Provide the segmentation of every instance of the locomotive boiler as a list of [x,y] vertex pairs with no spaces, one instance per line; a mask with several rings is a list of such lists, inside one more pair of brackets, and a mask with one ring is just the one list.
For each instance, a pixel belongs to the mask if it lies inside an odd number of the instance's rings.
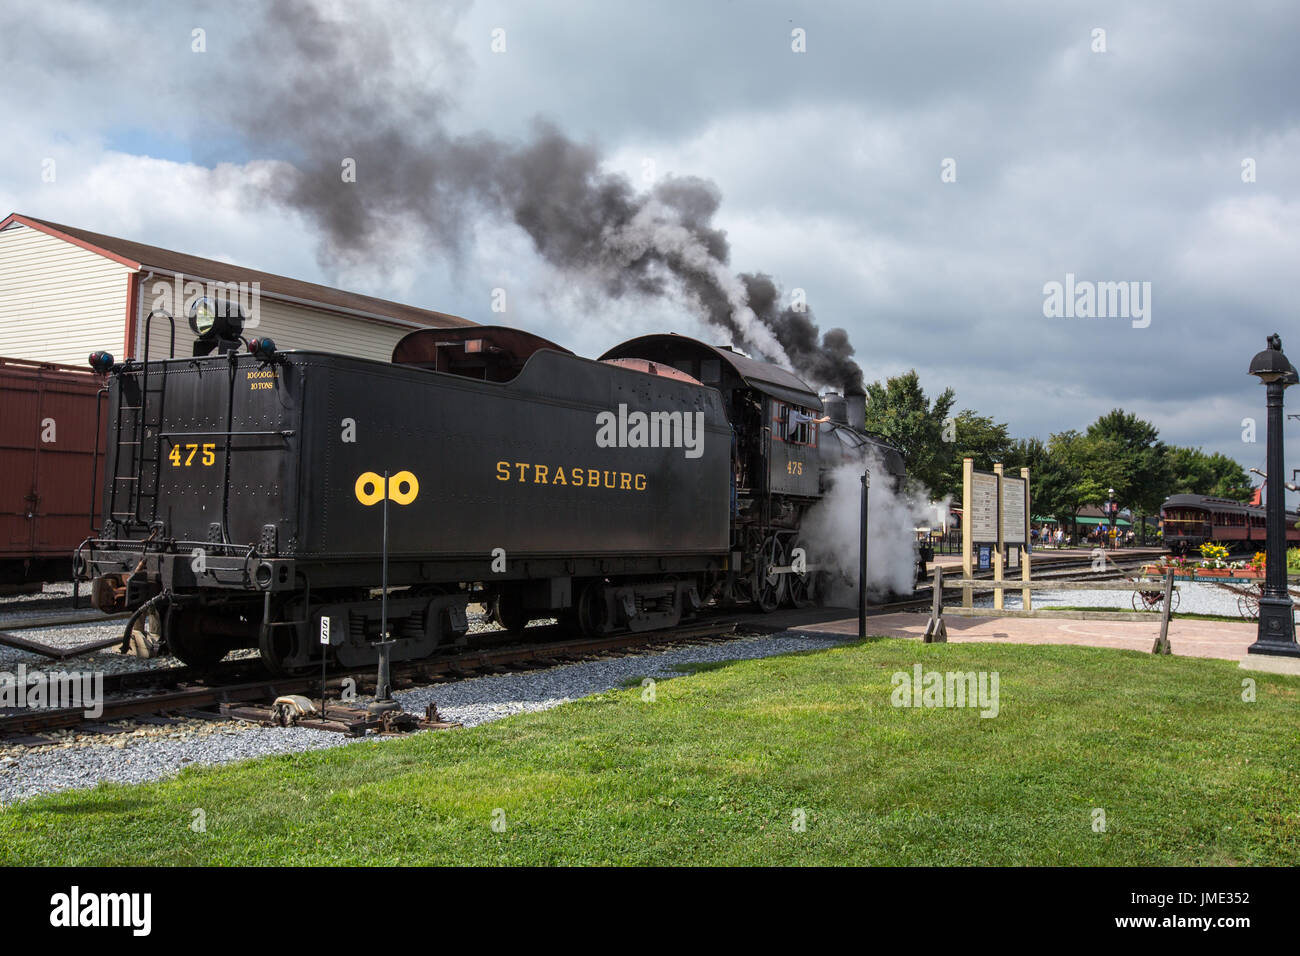
[[425,657],[443,643],[466,641],[468,603],[482,603],[499,624],[516,631],[533,619],[555,617],[589,635],[670,627],[712,602],[752,601],[764,610],[816,600],[820,573],[815,562],[794,561],[803,515],[822,498],[827,470],[877,444],[900,479],[902,459],[846,420],[827,419],[818,395],[790,371],[679,335],[641,336],[591,361],[530,333],[501,326],[413,331],[397,344],[390,363],[316,351],[278,351],[270,340],[230,341],[213,355],[116,364],[96,353],[109,382],[108,436],[100,531],[77,551],[76,570],[104,611],[133,610],[132,624],[152,621],[169,651],[190,665],[210,665],[235,647],[258,647],[269,669],[284,673],[319,664],[322,654],[351,667],[374,659],[381,628],[380,564],[386,553],[388,634],[394,660]]

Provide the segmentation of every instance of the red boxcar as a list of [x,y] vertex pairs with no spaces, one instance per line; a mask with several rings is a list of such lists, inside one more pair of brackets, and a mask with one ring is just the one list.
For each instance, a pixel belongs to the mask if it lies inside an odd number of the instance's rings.
[[91,532],[102,480],[102,450],[97,436],[103,432],[103,423],[96,413],[107,407],[100,393],[101,382],[89,369],[0,357],[0,584],[71,578],[71,554]]

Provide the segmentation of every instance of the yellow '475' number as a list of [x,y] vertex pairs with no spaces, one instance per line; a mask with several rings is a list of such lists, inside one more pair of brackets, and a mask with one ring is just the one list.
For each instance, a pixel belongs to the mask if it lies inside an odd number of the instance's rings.
[[212,466],[215,461],[215,443],[205,443],[201,445],[194,443],[178,444],[173,445],[168,457],[174,467],[191,466],[195,458],[198,454],[202,466]]

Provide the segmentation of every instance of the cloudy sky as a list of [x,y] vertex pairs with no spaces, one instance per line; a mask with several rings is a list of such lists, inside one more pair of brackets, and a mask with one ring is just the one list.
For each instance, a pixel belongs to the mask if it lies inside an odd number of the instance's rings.
[[[100,4],[8,1],[0,14],[5,93],[0,99],[0,208],[493,322],[521,325],[591,356],[632,335],[667,329],[714,338],[690,292],[667,280],[660,294],[611,286],[608,266],[566,234],[546,245],[520,210],[520,194],[549,194],[551,167],[535,159],[541,120],[609,184],[622,175],[632,196],[691,176],[710,181],[718,207],[702,214],[710,236],[725,232],[729,271],[768,273],[786,295],[802,289],[819,326],[846,328],[869,381],[915,367],[931,394],[952,385],[960,405],[1008,422],[1018,437],[1081,427],[1116,405],[1155,420],[1166,440],[1229,453],[1248,466],[1263,466],[1263,391],[1245,368],[1273,330],[1300,357],[1293,291],[1300,261],[1300,108],[1295,100],[1300,7],[1286,3],[1018,3],[514,2],[284,5]],[[1045,316],[1045,283],[1075,281],[1150,283],[1150,318]],[[1242,442],[1242,418],[1260,419],[1259,443]],[[507,290],[507,314],[491,313],[492,289]],[[337,174],[347,157],[356,159],[356,184]],[[557,186],[553,204],[587,203]],[[58,175],[44,183],[41,164],[52,157]]]

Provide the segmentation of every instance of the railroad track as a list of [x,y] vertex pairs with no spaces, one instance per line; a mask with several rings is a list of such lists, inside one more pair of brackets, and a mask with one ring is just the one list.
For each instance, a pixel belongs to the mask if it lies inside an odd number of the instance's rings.
[[[202,673],[184,666],[102,674],[103,713],[88,719],[81,708],[26,709],[0,716],[0,742],[40,745],[53,742],[38,735],[55,730],[83,729],[108,734],[130,731],[117,722],[145,719],[149,722],[173,719],[166,714],[227,720],[216,708],[268,701],[287,695],[315,696],[320,690],[320,674],[269,677],[257,657],[224,661]],[[664,646],[710,638],[731,639],[737,628],[735,621],[703,621],[684,628],[598,638],[570,638],[556,625],[529,628],[527,644],[501,631],[501,637],[481,636],[472,650],[453,649],[422,661],[394,663],[393,680],[395,690],[451,678],[543,667],[602,654],[624,652],[648,645]],[[1084,575],[1091,580],[1131,575],[1145,560],[1092,572],[1092,559],[1056,563],[1034,576],[1038,579],[1060,579],[1063,585]],[[358,695],[373,693],[374,671],[370,668],[330,671],[326,683],[337,693],[346,677],[356,681]],[[932,590],[926,586],[909,599],[869,607],[872,615],[929,606]],[[47,618],[36,624],[25,618],[19,626],[54,626]],[[88,617],[95,622],[113,621],[126,615]],[[55,699],[48,679],[43,699]],[[60,616],[59,624],[75,623],[70,617]],[[991,579],[991,572],[982,572],[980,578]],[[755,631],[769,630],[756,622]]]
[[88,624],[92,625],[110,623],[128,618],[131,614],[127,612],[108,614],[95,610],[71,610],[38,616],[0,616],[0,631],[13,631]]
[[[180,716],[222,720],[229,719],[216,708],[271,701],[285,695],[315,696],[321,689],[320,674],[267,678],[256,657],[225,662],[201,676],[186,666],[104,676],[103,712],[89,719],[81,707],[26,709],[0,716],[0,743],[18,743],[38,747],[55,741],[38,735],[51,731],[80,729],[98,733],[123,733],[133,728],[112,726],[117,722],[149,717],[150,724]],[[419,661],[394,663],[392,670],[394,689],[400,690],[419,685],[491,673],[534,669],[632,650],[647,646],[665,646],[711,639],[732,639],[739,625],[734,621],[716,620],[668,630],[621,634],[608,637],[545,640],[561,633],[555,625],[528,629],[539,633],[527,643],[501,643],[497,646],[452,651]],[[371,668],[330,671],[326,685],[338,694],[344,679],[354,679],[358,696],[374,692],[375,671]],[[118,694],[135,692],[134,696],[108,698],[110,684]]]

